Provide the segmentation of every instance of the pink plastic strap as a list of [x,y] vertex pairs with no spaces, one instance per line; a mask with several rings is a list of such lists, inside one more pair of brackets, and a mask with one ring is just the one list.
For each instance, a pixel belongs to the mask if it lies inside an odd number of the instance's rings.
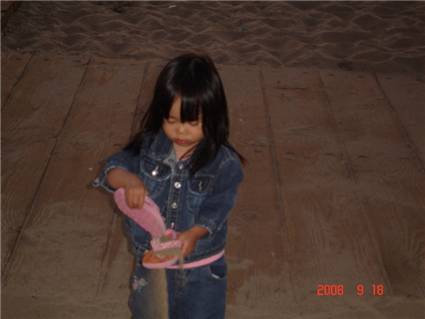
[[150,233],[153,238],[162,236],[165,232],[166,228],[159,209],[158,207],[152,199],[148,197],[145,197],[144,205],[143,208],[130,208],[127,204],[125,196],[125,192],[124,188],[120,188],[114,192],[114,198],[117,205],[120,210],[140,226]]
[[207,265],[210,264],[219,259],[224,255],[225,251],[223,250],[217,254],[211,256],[197,261],[191,262],[184,264],[181,266],[178,264],[171,265],[166,267],[168,269],[178,269],[182,268],[185,269],[189,269]]

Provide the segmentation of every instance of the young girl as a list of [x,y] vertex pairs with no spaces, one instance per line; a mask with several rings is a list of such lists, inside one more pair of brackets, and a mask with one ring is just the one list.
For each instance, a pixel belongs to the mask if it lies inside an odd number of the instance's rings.
[[[145,196],[149,196],[159,207],[167,227],[173,229],[178,233],[185,265],[224,252],[229,212],[234,205],[237,189],[243,177],[241,162],[243,158],[228,142],[229,126],[227,105],[221,79],[210,57],[191,54],[186,54],[173,59],[164,68],[159,75],[155,88],[153,99],[141,123],[141,130],[122,151],[109,157],[100,175],[94,182],[95,187],[100,186],[111,192],[119,188],[124,188],[128,207],[140,208],[144,205]],[[226,263],[224,256],[210,264],[190,269],[166,269],[167,278],[169,318],[224,318],[226,286]],[[144,292],[146,270],[140,261],[146,250],[150,249],[150,235],[127,217],[124,224],[135,256],[136,265],[131,284],[133,288],[129,303],[134,318],[141,318],[144,306],[140,301]]]

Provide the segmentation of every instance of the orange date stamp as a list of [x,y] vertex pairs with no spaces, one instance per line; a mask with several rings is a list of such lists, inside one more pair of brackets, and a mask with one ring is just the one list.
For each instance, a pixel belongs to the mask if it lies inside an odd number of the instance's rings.
[[[316,295],[318,296],[344,296],[346,290],[343,284],[317,284]],[[385,292],[384,285],[382,284],[377,284],[365,285],[360,283],[355,286],[354,293],[358,296],[370,295],[375,296],[384,296]]]

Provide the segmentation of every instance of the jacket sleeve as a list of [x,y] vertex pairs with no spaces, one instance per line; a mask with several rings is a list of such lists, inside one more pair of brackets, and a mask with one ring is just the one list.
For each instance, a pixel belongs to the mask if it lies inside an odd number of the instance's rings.
[[101,187],[107,191],[111,193],[115,191],[107,182],[106,178],[109,171],[115,168],[119,168],[124,169],[135,174],[137,174],[139,170],[139,156],[131,154],[129,151],[121,151],[114,154],[109,157],[105,160],[105,164],[101,170],[98,176],[92,181],[91,185],[96,188]]
[[237,191],[239,185],[243,179],[243,171],[240,162],[235,160],[230,160],[223,165],[215,179],[212,192],[208,196],[201,205],[199,215],[195,221],[195,225],[202,226],[208,229],[209,235],[213,235],[218,230],[220,230],[223,225],[227,220],[230,211],[233,207],[236,199]]

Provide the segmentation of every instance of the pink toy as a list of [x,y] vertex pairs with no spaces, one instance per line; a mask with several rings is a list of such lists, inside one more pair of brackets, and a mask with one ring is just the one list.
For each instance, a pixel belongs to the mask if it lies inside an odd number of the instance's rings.
[[162,236],[165,232],[166,228],[158,207],[153,201],[153,200],[148,197],[145,198],[144,204],[143,208],[130,208],[127,204],[125,196],[125,192],[124,188],[120,188],[114,192],[114,198],[116,203],[118,207],[124,214],[130,218],[140,226],[151,234],[152,238],[158,238]]
[[[181,247],[182,243],[177,238],[177,233],[171,229],[167,229],[163,220],[159,209],[153,200],[146,196],[143,208],[132,208],[128,207],[125,197],[125,192],[124,188],[120,188],[114,192],[114,199],[119,209],[141,227],[150,233],[152,238],[151,243],[152,250],[145,252],[142,262],[145,267],[152,269],[166,268],[173,269],[182,268],[187,269],[207,265],[221,258],[224,254],[224,250],[212,256],[193,262],[182,264]],[[181,262],[180,265],[175,265],[180,258]]]
[[142,208],[131,208],[127,205],[124,188],[120,188],[114,192],[114,199],[119,209],[141,227],[150,233],[152,238],[151,243],[152,251],[147,251],[143,258],[143,265],[147,268],[163,268],[176,263],[181,253],[180,251],[181,243],[177,238],[177,235],[175,231],[170,229],[167,230],[157,205],[148,197],[145,198],[144,205]]
[[166,268],[176,263],[181,256],[181,242],[177,238],[177,233],[173,230],[169,229],[159,238],[153,238],[151,241],[152,251],[147,251],[143,257],[143,265],[147,268],[153,269]]

